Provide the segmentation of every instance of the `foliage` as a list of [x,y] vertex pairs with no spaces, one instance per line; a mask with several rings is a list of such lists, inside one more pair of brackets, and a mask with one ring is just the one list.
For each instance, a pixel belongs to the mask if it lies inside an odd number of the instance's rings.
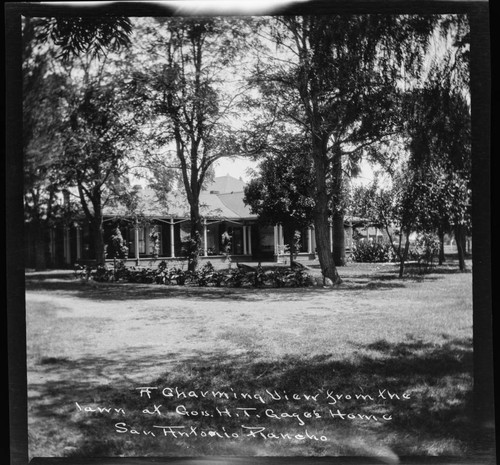
[[[46,180],[57,180],[47,186],[50,194],[54,187],[66,190],[78,199],[91,227],[98,262],[104,265],[105,251],[102,222],[103,208],[119,201],[122,195],[129,194],[130,187],[126,178],[128,167],[126,160],[130,158],[133,146],[138,139],[137,126],[123,93],[120,80],[123,76],[117,70],[121,67],[120,57],[107,53],[125,42],[128,20],[105,18],[93,20],[77,18],[59,18],[52,20],[26,20],[24,68],[27,85],[32,91],[41,89],[43,108],[26,104],[24,113],[27,123],[26,130],[31,136],[27,138],[27,144],[37,143],[41,155],[35,159],[34,172],[43,165],[51,167]],[[27,92],[27,99],[32,92]]]
[[419,215],[421,211],[421,186],[418,177],[402,163],[399,170],[393,174],[392,183],[387,186],[380,187],[376,178],[370,185],[357,187],[352,195],[356,203],[352,209],[355,214],[384,228],[395,256],[400,264],[400,277],[403,277],[405,262],[407,261],[410,244],[410,234],[419,229]]
[[[137,30],[129,57],[130,75],[126,88],[136,112],[146,121],[153,157],[148,155],[149,168],[163,177],[169,177],[176,169],[182,182],[190,208],[191,234],[192,243],[188,252],[190,258],[189,267],[192,271],[197,267],[202,227],[199,198],[202,187],[210,174],[213,164],[221,158],[235,154],[236,131],[232,125],[239,94],[226,91],[228,75],[232,70],[236,75],[237,58],[242,56],[246,32],[245,21],[229,18],[203,17],[164,17],[138,20],[134,23]],[[152,184],[154,188],[161,190],[171,186],[172,182]]]
[[311,164],[307,154],[310,150],[306,139],[284,133],[279,137],[275,137],[270,151],[263,158],[259,165],[259,174],[251,179],[245,187],[244,202],[249,205],[252,213],[257,214],[261,223],[274,225],[279,222],[283,227],[286,241],[289,247],[289,251],[292,257],[296,252],[300,237],[296,237],[298,231],[309,226],[313,220],[314,200],[313,196],[314,188],[314,181]]
[[114,268],[101,265],[94,266],[90,265],[75,265],[75,277],[80,279],[93,280],[97,282],[107,282],[118,281],[132,283],[175,285],[184,285],[204,287],[232,287],[236,288],[249,287],[259,288],[264,287],[304,287],[313,285],[314,281],[305,269],[277,268],[265,271],[260,265],[254,270],[246,270],[238,268],[233,268],[217,271],[209,261],[196,271],[186,270],[177,266],[169,267],[167,261],[161,261],[157,268],[139,267],[127,267],[123,261],[119,261]]
[[125,241],[118,226],[114,230],[110,239],[110,243],[107,248],[107,256],[110,258],[127,259],[129,251]]
[[226,260],[230,263],[231,261],[232,239],[232,235],[228,232],[230,231],[224,231],[221,237],[223,254],[226,256]]
[[42,42],[52,41],[59,49],[59,54],[65,61],[77,55],[87,54],[97,57],[104,55],[108,50],[115,51],[122,47],[129,45],[132,26],[129,18],[114,16],[92,16],[74,17],[61,16],[50,18],[38,18],[36,22],[38,28],[37,39]]
[[[381,152],[373,149],[374,144],[390,138],[396,131],[400,93],[399,83],[404,73],[416,74],[423,63],[427,40],[434,27],[434,19],[430,17],[378,15],[345,16],[341,15],[280,16],[270,22],[270,38],[278,50],[272,58],[259,60],[255,80],[259,83],[262,96],[260,100],[267,113],[267,125],[278,119],[295,128],[297,132],[305,131],[310,150],[305,153],[312,162],[314,185],[314,219],[317,236],[318,254],[323,274],[335,283],[341,282],[330,250],[328,213],[333,210],[336,226],[343,226],[342,199],[344,190],[343,171],[351,171],[365,154],[376,159]],[[343,233],[343,227],[336,227],[336,231]],[[283,128],[277,124],[277,132]]]
[[374,263],[379,262],[390,262],[395,261],[395,256],[393,248],[391,244],[386,243],[363,241],[359,241],[353,246],[352,253],[352,257],[353,261],[358,262]]
[[23,22],[23,139],[24,207],[25,221],[30,224],[32,244],[35,254],[35,269],[43,269],[50,265],[49,240],[49,228],[56,224],[67,223],[71,220],[76,209],[74,204],[68,196],[64,196],[64,204],[62,204],[64,185],[56,165],[56,160],[62,149],[61,126],[59,109],[62,93],[61,89],[65,82],[63,77],[50,73],[52,55],[49,50],[44,53],[37,53],[37,44],[34,27],[31,20],[26,18]]
[[409,167],[420,176],[422,207],[421,227],[428,232],[434,231],[442,238],[445,232],[453,232],[456,239],[460,270],[465,270],[464,250],[465,235],[470,232],[470,212],[471,204],[470,191],[472,156],[470,92],[469,87],[469,47],[470,38],[468,21],[464,15],[445,16],[441,24],[441,32],[452,45],[439,60],[432,62],[424,85],[406,93],[402,109],[405,121],[404,128],[407,138],[407,146],[410,154]]
[[412,259],[417,260],[422,271],[428,271],[433,265],[435,259],[439,253],[440,243],[435,234],[425,233],[418,236],[409,253],[409,258]]
[[156,257],[158,256],[160,247],[160,241],[159,243],[160,238],[160,234],[157,230],[155,225],[150,232],[149,236],[153,245],[152,254]]

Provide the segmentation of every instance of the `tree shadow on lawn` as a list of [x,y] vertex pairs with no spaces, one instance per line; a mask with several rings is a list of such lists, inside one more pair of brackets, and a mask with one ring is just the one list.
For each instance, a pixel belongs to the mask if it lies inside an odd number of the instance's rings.
[[[400,455],[462,455],[474,452],[476,431],[472,418],[472,341],[468,339],[451,339],[443,344],[433,344],[410,339],[401,343],[391,343],[385,340],[365,345],[356,345],[352,357],[342,360],[331,359],[328,355],[312,356],[290,356],[275,360],[263,359],[258,352],[233,357],[221,352],[188,356],[170,368],[166,374],[153,381],[144,380],[143,386],[159,387],[151,392],[151,398],[139,396],[136,383],[126,388],[111,384],[104,386],[82,383],[70,373],[76,368],[64,361],[59,368],[67,371],[68,376],[32,387],[40,396],[32,400],[30,411],[38,428],[42,428],[47,419],[57,417],[63,430],[66,422],[78,428],[83,435],[73,455],[115,455],[127,450],[131,438],[129,434],[116,434],[111,426],[119,420],[147,430],[158,424],[197,426],[200,430],[235,431],[242,433],[237,440],[208,440],[197,437],[183,438],[170,436],[167,441],[136,435],[128,455],[256,455],[302,455],[380,455],[380,450]],[[307,441],[297,443],[271,441],[260,437],[243,437],[242,424],[265,427],[276,433],[303,433],[305,428],[329,438],[327,442]],[[83,405],[123,408],[127,413],[126,419],[119,417],[107,418],[95,413],[85,415],[75,412],[75,401]],[[110,367],[117,362],[103,358],[79,360],[79,368],[91,371],[108,363]],[[180,403],[190,410],[210,412],[205,416],[184,416],[174,413]],[[280,415],[284,412],[300,415],[305,425],[301,425],[296,418],[272,418],[267,416],[267,408]],[[160,404],[168,419],[142,413],[143,409]],[[376,416],[378,420],[371,418],[343,418],[336,412]],[[249,409],[250,417],[242,420],[235,415],[241,407]],[[227,397],[200,396],[200,391],[228,393]],[[319,412],[320,418],[306,419],[304,412]],[[164,387],[172,388],[172,398],[161,394]],[[215,414],[216,409],[232,412],[232,416]],[[162,363],[160,355],[147,362]],[[383,414],[392,416],[390,421],[380,419]],[[241,393],[252,394],[242,400]],[[131,365],[124,372],[135,370]],[[318,395],[315,399],[303,394]]]
[[[259,288],[247,287],[238,288],[230,287],[206,287],[127,283],[99,283],[68,279],[48,281],[33,279],[26,279],[26,291],[43,292],[50,292],[68,294],[77,298],[101,301],[114,301],[175,298],[186,298],[198,300],[264,301],[275,298],[294,298],[301,299],[306,295],[315,295],[345,290],[374,290],[402,288],[406,287],[405,281],[393,276],[361,274],[346,277],[341,285],[334,287],[321,285],[304,287],[287,287],[279,288],[263,287]],[[417,282],[423,279],[416,279]]]
[[26,282],[26,291],[33,291],[69,293],[78,298],[102,301],[119,300],[117,301],[152,299],[179,298],[186,298],[200,300],[260,301],[269,299],[271,295],[293,295],[314,294],[331,290],[332,289],[315,286],[290,288],[274,288],[266,287],[258,288],[244,287],[240,288],[226,287],[209,287],[187,286],[152,284],[124,283],[98,283],[92,282],[62,280],[58,282],[40,282],[32,281]]

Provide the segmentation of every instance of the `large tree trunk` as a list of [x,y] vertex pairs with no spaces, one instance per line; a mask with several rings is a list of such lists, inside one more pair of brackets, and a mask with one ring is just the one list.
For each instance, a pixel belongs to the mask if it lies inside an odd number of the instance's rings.
[[334,212],[332,217],[333,253],[333,257],[334,261],[337,266],[344,266],[346,262],[345,234],[344,221],[344,215],[339,212]]
[[198,265],[199,261],[199,254],[201,247],[201,240],[203,233],[203,225],[199,209],[199,200],[193,200],[190,206],[190,233],[191,243],[188,252],[188,270],[195,271]]
[[439,242],[440,246],[439,247],[439,254],[438,258],[439,262],[438,261],[439,265],[441,265],[445,262],[444,245],[444,232],[441,228],[438,232]]
[[91,227],[94,245],[95,260],[97,265],[105,265],[105,248],[104,237],[103,220],[101,214],[97,218],[93,218],[90,223],[90,227]]
[[332,218],[333,254],[334,263],[338,266],[344,266],[346,261],[344,218],[344,215],[342,209],[342,186],[343,182],[342,161],[342,155],[339,148],[337,149],[332,162],[332,197],[333,211]]
[[410,242],[409,239],[409,233],[407,233],[406,236],[405,244],[404,249],[400,254],[400,263],[399,274],[399,278],[403,278],[404,274],[405,266],[405,262],[407,261],[409,249]]
[[326,175],[327,171],[320,145],[313,148],[313,156],[316,175],[316,201],[314,211],[314,216],[315,234],[318,257],[322,273],[324,278],[329,278],[333,284],[340,284],[341,280],[338,274],[334,260],[330,248],[330,236],[329,231],[330,225],[328,219],[329,215],[328,196],[326,182]]
[[318,211],[315,215],[314,221],[315,227],[315,234],[318,257],[322,273],[324,278],[329,278],[333,284],[341,284],[341,279],[338,274],[332,254],[330,251],[329,228],[329,223],[327,215],[327,212],[322,212]]
[[457,225],[454,229],[455,238],[457,247],[458,258],[459,264],[459,269],[462,271],[466,271],[465,256],[465,242],[466,240],[465,229],[462,225]]
[[289,249],[290,267],[296,257],[295,239],[294,234],[295,236],[295,230],[294,226],[286,225],[287,224],[283,225],[284,233],[284,243],[289,245]]

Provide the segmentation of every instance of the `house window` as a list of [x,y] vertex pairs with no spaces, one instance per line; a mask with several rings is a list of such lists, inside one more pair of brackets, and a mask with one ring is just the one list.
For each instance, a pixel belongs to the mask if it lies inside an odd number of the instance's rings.
[[243,235],[242,228],[236,227],[233,230],[232,240],[233,242],[233,252],[235,255],[239,255],[243,254]]

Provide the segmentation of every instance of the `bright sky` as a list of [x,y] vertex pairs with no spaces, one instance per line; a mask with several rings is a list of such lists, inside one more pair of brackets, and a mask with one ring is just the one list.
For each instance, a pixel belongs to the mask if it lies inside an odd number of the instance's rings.
[[[257,168],[257,162],[242,158],[229,158],[220,160],[215,167],[215,176],[222,176],[229,175],[241,179],[246,182],[250,182],[251,176],[249,170]],[[355,184],[368,184],[374,179],[374,172],[372,166],[367,162],[363,160],[361,163],[361,171],[359,176],[355,178]]]

